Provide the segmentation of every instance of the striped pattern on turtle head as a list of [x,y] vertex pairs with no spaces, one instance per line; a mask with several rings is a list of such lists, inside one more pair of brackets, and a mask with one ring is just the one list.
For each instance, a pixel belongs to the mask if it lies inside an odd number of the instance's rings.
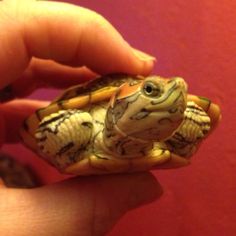
[[107,112],[106,122],[105,120],[106,128],[105,133],[107,137],[115,133],[114,129],[117,130],[127,136],[147,141],[159,141],[170,137],[182,122],[184,117],[184,111],[186,107],[187,99],[187,87],[183,79],[181,78],[166,79],[158,76],[150,76],[139,83],[135,83],[132,85],[126,83],[119,88],[113,97],[109,108]]

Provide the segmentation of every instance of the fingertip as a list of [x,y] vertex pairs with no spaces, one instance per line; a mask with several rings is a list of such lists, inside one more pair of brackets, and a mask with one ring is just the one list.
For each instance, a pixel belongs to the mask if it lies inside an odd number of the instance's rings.
[[149,75],[152,71],[155,63],[156,62],[156,58],[136,49],[132,51],[134,52],[135,57],[140,61],[138,62],[139,66],[139,71],[141,71],[135,74],[137,74],[145,76]]
[[149,75],[152,71],[155,63],[156,63],[156,58],[153,56],[149,54],[138,49],[132,47],[126,42],[123,43],[127,44],[127,48],[123,49],[125,50],[123,58],[125,58],[124,62],[124,71],[117,71],[119,72],[123,72],[136,75],[136,74],[145,76]]

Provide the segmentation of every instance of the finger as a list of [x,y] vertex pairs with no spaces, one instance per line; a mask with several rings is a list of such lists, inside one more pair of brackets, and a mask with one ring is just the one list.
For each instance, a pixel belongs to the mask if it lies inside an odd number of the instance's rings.
[[5,200],[0,202],[0,234],[3,235],[30,235],[47,235],[104,235],[117,221],[121,216],[131,209],[150,202],[161,196],[162,190],[160,186],[153,176],[149,173],[142,173],[138,174],[115,175],[94,177],[79,178],[31,190],[23,190],[1,189],[0,198]]
[[114,72],[121,72],[133,74],[149,74],[153,67],[154,58],[150,57],[131,48],[114,28],[102,17],[96,13],[81,7],[77,7],[69,4],[44,1],[21,1],[20,5],[9,1],[3,1],[0,6],[0,30],[4,33],[1,38],[0,63],[0,73],[1,77],[0,84],[0,88],[4,87],[11,82],[17,79],[27,67],[32,56],[43,59],[50,59],[65,64],[71,64],[79,66],[86,66],[93,71],[100,74],[104,74]]
[[0,110],[0,131],[1,129],[0,136],[1,134],[0,141],[0,145],[4,142],[11,142],[9,143],[18,142],[20,139],[19,134],[18,132],[22,125],[23,121],[37,109],[44,107],[48,105],[48,102],[37,101],[24,99],[20,99],[22,100],[14,100],[10,102],[2,104],[1,103]]
[[46,88],[50,87],[59,88],[63,88],[78,84],[92,79],[98,76],[86,67],[74,68],[56,63],[50,60],[42,60],[34,58],[30,63],[29,67],[25,71],[20,77],[9,86],[0,91],[1,96],[0,98],[1,102],[5,102],[15,98],[24,97],[30,94],[35,90],[39,88]]

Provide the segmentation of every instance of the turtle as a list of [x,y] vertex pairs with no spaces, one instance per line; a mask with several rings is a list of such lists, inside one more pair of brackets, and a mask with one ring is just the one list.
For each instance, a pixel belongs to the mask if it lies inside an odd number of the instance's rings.
[[46,107],[39,109],[25,120],[20,133],[24,144],[61,172],[66,174],[83,175],[90,175],[131,172],[144,171],[159,168],[174,168],[184,166],[190,163],[190,158],[197,150],[201,141],[205,138],[215,125],[220,116],[219,107],[206,98],[188,94],[187,84],[183,78],[179,77],[166,78],[158,75],[140,76],[142,75],[111,74],[109,75],[101,76],[93,80],[71,87],[66,90]]

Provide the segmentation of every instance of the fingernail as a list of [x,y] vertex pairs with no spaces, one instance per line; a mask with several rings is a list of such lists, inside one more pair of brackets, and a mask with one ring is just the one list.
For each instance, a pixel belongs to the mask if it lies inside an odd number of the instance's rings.
[[155,200],[161,196],[163,192],[162,188],[154,176],[149,173],[139,173],[135,178],[135,182],[130,188],[131,193],[129,198],[128,200],[128,204],[130,208],[134,208],[151,202]]
[[134,54],[139,60],[144,61],[149,61],[156,62],[156,58],[155,57],[144,52],[134,48],[132,48]]

